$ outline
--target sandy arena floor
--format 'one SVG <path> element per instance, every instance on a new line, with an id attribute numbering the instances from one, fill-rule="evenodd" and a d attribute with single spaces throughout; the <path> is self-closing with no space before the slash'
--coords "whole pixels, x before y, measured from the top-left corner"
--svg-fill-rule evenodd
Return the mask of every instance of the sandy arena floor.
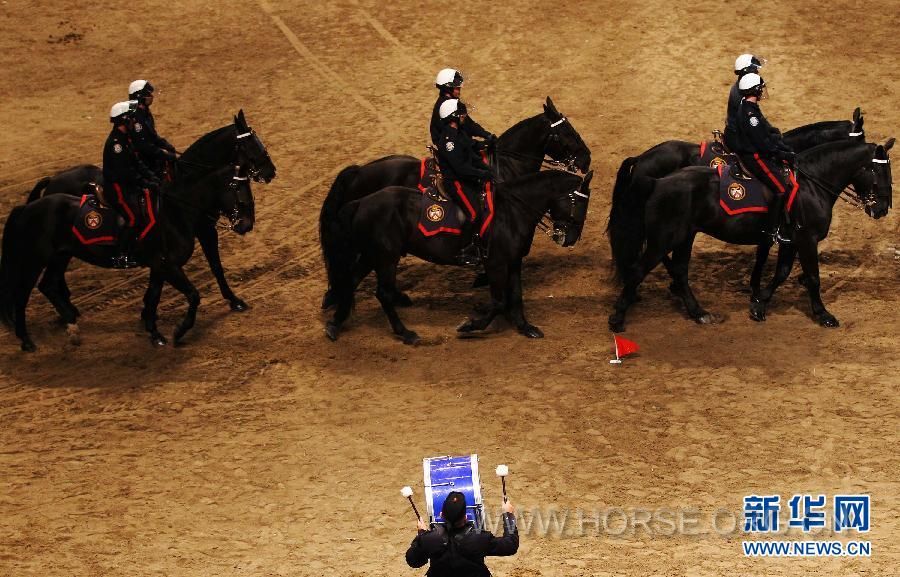
<path id="1" fill-rule="evenodd" d="M 696 511 L 702 533 L 717 509 L 741 513 L 742 498 L 753 493 L 868 493 L 873 500 L 872 558 L 859 560 L 746 560 L 739 549 L 743 534 L 621 534 L 524 534 L 518 555 L 489 563 L 497 576 L 650 576 L 895 575 L 900 564 L 900 404 L 898 215 L 876 222 L 845 204 L 838 204 L 830 237 L 821 245 L 824 299 L 842 328 L 823 330 L 810 319 L 807 295 L 792 277 L 780 291 L 765 325 L 748 320 L 746 285 L 753 251 L 703 237 L 696 247 L 692 278 L 700 301 L 727 320 L 719 326 L 696 326 L 669 297 L 661 271 L 649 278 L 625 335 L 641 343 L 642 355 L 618 367 L 607 364 L 612 344 L 605 322 L 615 293 L 604 232 L 613 178 L 621 160 L 667 138 L 701 139 L 722 123 L 734 56 L 745 49 L 765 54 L 772 98 L 764 110 L 783 129 L 819 120 L 847 118 L 861 104 L 870 142 L 899 134 L 896 1 L 863 6 L 856 2 L 702 2 L 674 7 L 671 2 L 454 3 L 449 25 L 445 7 L 433 2 L 143 2 L 144 11 L 110 3 L 7 0 L 0 16 L 0 215 L 22 202 L 38 177 L 78 162 L 99 162 L 110 108 L 136 76 L 150 78 L 161 90 L 154 108 L 160 130 L 181 149 L 243 108 L 279 166 L 277 180 L 256 187 L 257 227 L 248 237 L 225 236 L 222 253 L 235 290 L 253 306 L 246 314 L 229 313 L 199 255 L 188 269 L 205 297 L 197 326 L 184 347 L 152 350 L 137 321 L 147 272 L 118 273 L 75 264 L 68 278 L 81 313 L 82 347 L 70 348 L 45 298 L 36 293 L 28 310 L 38 353 L 25 356 L 10 333 L 0 332 L 0 570 L 3 576 L 421 575 L 402 560 L 416 524 L 398 489 L 411 483 L 421 497 L 421 458 L 443 454 L 480 453 L 491 511 L 500 504 L 493 466 L 509 463 L 511 496 L 522 510 L 678 509 Z M 458 340 L 453 329 L 485 295 L 469 289 L 472 273 L 407 260 L 400 277 L 417 304 L 400 314 L 426 341 L 414 349 L 395 341 L 367 282 L 348 330 L 336 345 L 326 340 L 318 306 L 325 283 L 315 222 L 323 196 L 340 167 L 391 153 L 423 154 L 437 69 L 455 65 L 468 75 L 464 96 L 478 108 L 472 114 L 495 133 L 539 111 L 547 94 L 570 118 L 593 151 L 594 196 L 583 240 L 568 251 L 539 236 L 525 269 L 527 313 L 547 338 L 529 342 L 504 325 L 479 340 Z M 170 334 L 186 303 L 167 286 L 161 322 Z M 437 411 L 456 400 L 457 411 Z"/>

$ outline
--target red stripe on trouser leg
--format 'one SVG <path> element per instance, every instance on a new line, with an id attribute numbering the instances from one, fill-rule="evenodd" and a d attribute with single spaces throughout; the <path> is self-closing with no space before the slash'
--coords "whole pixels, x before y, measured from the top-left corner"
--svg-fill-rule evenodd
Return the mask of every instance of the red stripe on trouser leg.
<path id="1" fill-rule="evenodd" d="M 143 240 L 155 224 L 155 217 L 152 205 L 152 201 L 150 192 L 148 189 L 144 189 L 145 198 L 149 222 L 140 235 L 139 239 Z"/>
<path id="2" fill-rule="evenodd" d="M 467 211 L 469 212 L 471 221 L 474 222 L 476 218 L 477 214 L 465 193 L 461 184 L 459 181 L 454 181 L 456 189 L 458 195 L 462 200 Z"/>
<path id="3" fill-rule="evenodd" d="M 799 184 L 794 175 L 794 171 L 789 171 L 789 179 L 792 185 L 793 185 L 786 206 L 788 213 L 790 213 L 793 204 L 798 192 L 799 188 Z"/>
<path id="4" fill-rule="evenodd" d="M 702 141 L 700 144 L 700 157 L 702 158 L 704 155 L 706 151 L 707 143 L 706 141 Z"/>
<path id="5" fill-rule="evenodd" d="M 113 187 L 117 194 L 117 199 L 120 205 L 125 212 L 128 219 L 129 226 L 135 226 L 135 218 L 134 214 L 125 199 L 122 190 L 121 186 L 117 183 L 113 183 Z"/>
<path id="6" fill-rule="evenodd" d="M 782 193 L 786 192 L 784 187 L 780 180 L 776 178 L 764 161 L 761 158 L 758 153 L 754 153 L 754 158 L 758 164 L 762 169 L 767 176 L 775 186 L 778 193 Z"/>
<path id="7" fill-rule="evenodd" d="M 484 219 L 480 232 L 480 236 L 484 237 L 488 228 L 492 221 L 494 215 L 493 196 L 491 184 L 492 183 L 488 182 L 485 185 L 486 200 L 487 208 L 487 214 Z"/>

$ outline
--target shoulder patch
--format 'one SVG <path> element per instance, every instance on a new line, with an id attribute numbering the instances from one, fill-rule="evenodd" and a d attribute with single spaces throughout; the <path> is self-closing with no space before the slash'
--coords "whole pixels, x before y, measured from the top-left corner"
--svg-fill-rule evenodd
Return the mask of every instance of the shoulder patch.
<path id="1" fill-rule="evenodd" d="M 135 122 L 134 125 L 134 129 L 137 133 L 138 132 L 142 131 L 143 127 L 141 123 L 137 122 Z"/>
<path id="2" fill-rule="evenodd" d="M 754 117 L 756 116 L 751 116 L 749 119 L 749 121 L 750 125 L 754 127 L 758 126 L 759 122 L 758 118 Z"/>
<path id="3" fill-rule="evenodd" d="M 117 153 L 121 153 L 123 149 L 122 145 L 118 143 L 115 143 L 113 147 L 114 152 Z"/>
<path id="4" fill-rule="evenodd" d="M 447 143 L 446 141 L 445 147 L 448 152 L 450 152 L 454 150 L 455 146 L 454 142 L 450 141 L 448 141 Z"/>

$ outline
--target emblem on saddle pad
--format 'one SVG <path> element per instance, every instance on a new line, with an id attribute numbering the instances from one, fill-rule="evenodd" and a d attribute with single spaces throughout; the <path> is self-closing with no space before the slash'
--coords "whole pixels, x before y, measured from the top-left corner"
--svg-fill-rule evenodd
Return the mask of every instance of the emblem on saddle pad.
<path id="1" fill-rule="evenodd" d="M 716 156 L 711 160 L 709 164 L 710 168 L 716 168 L 721 165 L 727 165 L 727 162 L 722 158 L 718 156 Z"/>
<path id="2" fill-rule="evenodd" d="M 84 220 L 85 226 L 89 229 L 94 230 L 98 229 L 102 225 L 103 219 L 102 215 L 99 212 L 92 210 L 85 215 Z"/>
<path id="3" fill-rule="evenodd" d="M 444 210 L 439 204 L 434 204 L 429 206 L 427 210 L 426 215 L 429 220 L 433 222 L 437 222 L 441 221 L 444 217 Z"/>
<path id="4" fill-rule="evenodd" d="M 744 186 L 739 183 L 735 182 L 730 184 L 727 191 L 730 198 L 736 201 L 739 201 L 745 198 L 746 194 L 746 190 Z"/>

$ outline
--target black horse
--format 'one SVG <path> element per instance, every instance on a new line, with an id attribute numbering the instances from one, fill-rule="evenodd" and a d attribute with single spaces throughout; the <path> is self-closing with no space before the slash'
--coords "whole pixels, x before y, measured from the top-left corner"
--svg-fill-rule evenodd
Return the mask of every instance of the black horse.
<path id="1" fill-rule="evenodd" d="M 26 330 L 26 309 L 31 293 L 41 274 L 45 272 L 40 288 L 54 306 L 62 319 L 71 328 L 77 321 L 78 312 L 70 300 L 70 295 L 62 277 L 71 258 L 75 257 L 94 265 L 109 268 L 119 249 L 116 245 L 87 245 L 78 240 L 73 232 L 73 225 L 80 214 L 80 199 L 66 194 L 50 195 L 12 210 L 5 224 L 0 261 L 0 317 L 7 325 L 13 325 L 24 351 L 34 351 L 36 347 Z M 210 173 L 176 179 L 174 183 L 164 186 L 159 203 L 157 226 L 138 247 L 135 254 L 141 263 L 151 269 L 150 285 L 144 298 L 143 321 L 154 345 L 163 345 L 167 341 L 156 328 L 157 308 L 163 282 L 168 282 L 187 297 L 189 306 L 184 318 L 175 330 L 174 339 L 176 344 L 194 324 L 201 297 L 182 269 L 193 252 L 196 228 L 224 214 L 229 215 L 238 232 L 252 229 L 254 205 L 247 168 L 239 165 L 224 167 Z"/>
<path id="2" fill-rule="evenodd" d="M 772 242 L 764 233 L 766 217 L 757 212 L 728 217 L 719 206 L 719 176 L 716 170 L 703 167 L 689 167 L 661 179 L 637 177 L 629 190 L 619 190 L 614 194 L 608 230 L 616 269 L 624 287 L 609 318 L 610 330 L 623 331 L 626 311 L 636 300 L 638 287 L 645 277 L 669 252 L 673 253 L 671 269 L 673 280 L 670 290 L 682 299 L 690 317 L 702 323 L 712 322 L 712 316 L 699 305 L 688 284 L 688 269 L 693 243 L 697 233 L 702 232 L 725 242 L 749 245 L 768 245 Z M 800 186 L 793 210 L 799 225 L 792 248 L 781 252 L 775 279 L 766 291 L 759 291 L 759 274 L 753 277 L 752 314 L 759 320 L 765 319 L 765 307 L 777 286 L 790 274 L 795 254 L 799 255 L 814 317 L 824 327 L 838 326 L 838 321 L 826 309 L 821 300 L 817 244 L 827 236 L 835 202 L 848 186 L 853 185 L 859 201 L 865 204 L 867 214 L 876 219 L 886 215 L 891 205 L 891 176 L 888 153 L 894 142 L 891 138 L 884 146 L 846 140 L 820 145 L 800 154 L 798 160 Z"/>
<path id="3" fill-rule="evenodd" d="M 578 132 L 567 118 L 557 110 L 552 100 L 547 97 L 543 113 L 518 122 L 498 138 L 495 153 L 499 183 L 540 171 L 545 162 L 545 157 L 552 159 L 551 165 L 567 167 L 572 173 L 576 170 L 585 173 L 590 169 L 591 153 Z M 320 234 L 324 245 L 332 241 L 326 237 L 331 229 L 330 224 L 337 221 L 340 209 L 348 203 L 390 186 L 415 188 L 420 179 L 421 159 L 410 156 L 393 155 L 362 165 L 353 165 L 345 168 L 338 174 L 325 199 L 320 214 Z M 326 309 L 335 304 L 333 294 L 329 289 L 323 299 L 321 308 Z M 405 306 L 412 304 L 408 296 L 398 292 L 398 304 Z M 356 278 L 361 279 L 368 275 L 372 270 L 357 269 Z"/>
<path id="4" fill-rule="evenodd" d="M 351 311 L 357 282 L 353 269 L 358 260 L 377 273 L 377 296 L 396 334 L 408 345 L 419 342 L 418 335 L 404 326 L 396 310 L 396 270 L 401 257 L 409 253 L 436 264 L 457 265 L 457 255 L 469 238 L 465 235 L 426 238 L 417 232 L 421 192 L 417 189 L 391 186 L 349 204 L 340 211 L 339 220 L 328 225 L 335 228 L 322 236 L 322 246 L 326 261 L 330 283 L 337 297 L 337 308 L 332 320 L 327 323 L 325 334 L 334 341 Z M 485 265 L 492 297 L 492 309 L 484 316 L 467 322 L 457 330 L 465 333 L 485 329 L 498 314 L 504 313 L 523 335 L 539 339 L 544 333 L 525 319 L 522 297 L 521 272 L 523 258 L 529 253 L 536 225 L 546 213 L 553 221 L 553 238 L 564 247 L 574 245 L 580 238 L 587 211 L 590 193 L 589 186 L 593 173 L 589 171 L 584 177 L 561 171 L 544 171 L 499 185 L 495 197 L 495 218 L 489 238 L 489 250 Z"/>
<path id="5" fill-rule="evenodd" d="M 266 148 L 256 133 L 247 123 L 244 114 L 241 109 L 234 119 L 234 123 L 220 128 L 203 136 L 185 150 L 177 162 L 173 177 L 194 179 L 229 165 L 247 166 L 248 174 L 254 181 L 269 183 L 276 175 L 276 170 Z M 32 202 L 44 196 L 55 194 L 67 194 L 80 197 L 88 183 L 102 183 L 102 169 L 89 163 L 72 167 L 38 181 L 29 196 L 27 202 Z M 249 308 L 246 302 L 234 294 L 225 277 L 219 252 L 217 223 L 211 219 L 196 223 L 195 233 L 211 270 L 217 281 L 221 294 L 229 303 L 231 310 L 241 312 Z M 236 222 L 237 227 L 252 225 L 252 220 L 241 219 Z M 234 228 L 240 234 L 244 234 L 250 230 Z M 64 293 L 69 291 L 63 286 L 59 290 Z"/>
<path id="6" fill-rule="evenodd" d="M 613 196 L 618 191 L 628 190 L 633 179 L 644 176 L 652 178 L 661 178 L 687 166 L 701 166 L 700 144 L 681 140 L 671 140 L 661 143 L 638 155 L 624 160 L 619 168 L 613 188 Z M 831 120 L 809 124 L 785 132 L 783 136 L 785 143 L 798 153 L 821 144 L 846 140 L 865 141 L 864 118 L 858 106 L 853 112 L 853 120 Z M 771 245 L 760 245 L 753 268 L 755 276 L 761 274 L 768 258 Z M 667 254 L 661 261 L 671 277 L 675 278 L 671 260 Z"/>

